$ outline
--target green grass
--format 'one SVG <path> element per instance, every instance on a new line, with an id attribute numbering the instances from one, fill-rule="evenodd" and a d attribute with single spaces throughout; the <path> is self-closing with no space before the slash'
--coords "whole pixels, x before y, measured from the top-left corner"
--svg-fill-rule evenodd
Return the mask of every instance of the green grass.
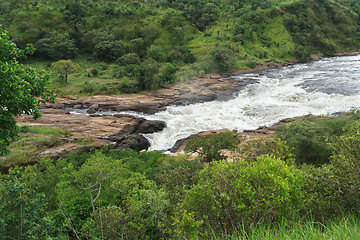
<path id="1" fill-rule="evenodd" d="M 34 127 L 22 126 L 21 129 L 22 131 L 27 132 L 35 133 L 41 135 L 51 135 L 61 137 L 68 137 L 71 135 L 70 131 L 65 129 L 59 128 L 54 128 L 56 127 L 50 128 L 38 127 Z"/>
<path id="2" fill-rule="evenodd" d="M 298 239 L 307 240 L 329 240 L 360 239 L 360 222 L 357 216 L 351 215 L 351 216 L 335 219 L 322 224 L 311 221 L 299 222 L 284 222 L 274 227 L 262 226 L 253 229 L 248 232 L 244 232 L 231 235 L 231 236 L 226 239 L 241 240 L 300 240 Z M 211 239 L 215 240 L 225 239 L 225 236 L 220 236 L 213 232 Z"/>
<path id="3" fill-rule="evenodd" d="M 67 130 L 59 128 L 53 128 L 35 127 L 23 126 L 19 128 L 21 132 L 19 140 L 12 142 L 9 147 L 10 154 L 5 157 L 0 158 L 0 172 L 6 173 L 9 168 L 16 166 L 24 166 L 34 164 L 38 162 L 41 158 L 40 153 L 42 150 L 57 146 L 62 143 L 62 138 L 70 137 L 71 133 Z"/>

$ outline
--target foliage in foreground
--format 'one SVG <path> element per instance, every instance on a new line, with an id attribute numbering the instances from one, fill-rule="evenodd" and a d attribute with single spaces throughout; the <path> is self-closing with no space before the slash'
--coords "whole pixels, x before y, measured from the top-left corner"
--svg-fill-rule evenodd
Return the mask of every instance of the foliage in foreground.
<path id="1" fill-rule="evenodd" d="M 255 142 L 245 144 L 239 152 L 241 157 L 236 159 L 215 161 L 205 164 L 196 160 L 188 161 L 186 155 L 174 157 L 158 152 L 137 153 L 129 150 L 119 152 L 106 148 L 94 152 L 73 154 L 60 160 L 43 159 L 33 166 L 17 167 L 0 176 L 0 234 L 5 239 L 90 239 L 223 239 L 227 237 L 235 239 L 296 239 L 300 237 L 318 239 L 319 236 L 332 236 L 336 240 L 359 235 L 358 221 L 359 207 L 359 161 L 360 137 L 358 133 L 360 121 L 352 117 L 341 132 L 330 141 L 333 152 L 327 163 L 305 164 L 299 159 L 294 164 L 294 156 L 284 142 L 277 139 L 273 140 L 261 139 Z M 52 134 L 66 134 L 54 129 L 45 131 L 31 128 L 28 131 Z M 338 119 L 326 119 L 336 125 L 342 121 Z M 304 123 L 304 128 L 308 128 L 308 124 Z"/>
<path id="2" fill-rule="evenodd" d="M 241 160 L 233 162 L 220 161 L 205 169 L 199 173 L 199 182 L 192 187 L 187 193 L 180 207 L 187 211 L 195 213 L 193 221 L 203 221 L 203 225 L 199 231 L 203 234 L 210 231 L 210 229 L 226 233 L 236 231 L 240 231 L 242 228 L 255 227 L 264 223 L 278 223 L 285 219 L 292 219 L 299 216 L 299 211 L 303 210 L 303 196 L 302 191 L 303 183 L 303 178 L 300 171 L 296 170 L 293 166 L 288 166 L 282 160 L 264 156 L 251 163 Z"/>
<path id="3" fill-rule="evenodd" d="M 38 109 L 38 105 L 39 101 L 37 97 L 41 98 L 40 103 L 50 99 L 46 87 L 48 83 L 48 77 L 44 72 L 40 72 L 30 67 L 20 64 L 18 60 L 25 57 L 25 55 L 34 53 L 34 49 L 31 45 L 27 46 L 25 50 L 20 50 L 10 39 L 9 33 L 3 29 L 0 24 L 0 127 L 0 156 L 7 152 L 6 148 L 11 141 L 17 138 L 18 129 L 14 117 L 18 116 L 21 114 L 29 114 L 36 118 L 40 116 L 40 112 Z"/>

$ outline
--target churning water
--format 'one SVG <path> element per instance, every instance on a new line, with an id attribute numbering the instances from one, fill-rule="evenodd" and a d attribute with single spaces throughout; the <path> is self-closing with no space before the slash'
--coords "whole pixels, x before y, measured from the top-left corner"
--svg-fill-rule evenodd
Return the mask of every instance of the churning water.
<path id="1" fill-rule="evenodd" d="M 309 114 L 320 115 L 328 115 L 332 113 L 347 111 L 352 107 L 360 106 L 360 55 L 355 56 L 346 56 L 330 58 L 324 58 L 319 61 L 263 71 L 259 73 L 241 74 L 232 78 L 239 81 L 249 78 L 259 79 L 258 83 L 249 85 L 244 89 L 237 93 L 234 99 L 227 101 L 215 101 L 184 106 L 170 106 L 164 111 L 150 116 L 132 112 L 130 114 L 152 120 L 161 120 L 167 122 L 167 128 L 160 132 L 144 135 L 151 141 L 151 150 L 166 150 L 170 148 L 180 139 L 187 137 L 192 134 L 207 130 L 225 129 L 234 130 L 255 129 L 261 126 L 269 126 L 285 118 Z"/>
<path id="2" fill-rule="evenodd" d="M 246 78 L 259 78 L 259 83 L 249 85 L 243 90 L 237 93 L 234 99 L 222 102 L 215 101 L 184 106 L 173 106 L 162 112 L 151 115 L 141 115 L 148 119 L 164 120 L 168 126 L 161 132 L 146 135 L 152 144 L 150 150 L 165 150 L 172 147 L 178 139 L 184 138 L 192 134 L 207 130 L 213 130 L 226 128 L 231 130 L 236 129 L 240 131 L 247 129 L 255 129 L 260 126 L 273 124 L 285 118 L 309 114 L 320 115 L 326 115 L 337 112 L 347 111 L 352 107 L 360 106 L 360 55 L 329 58 L 325 58 L 319 61 L 276 69 L 266 70 L 260 73 L 244 74 L 234 77 L 237 81 Z"/>

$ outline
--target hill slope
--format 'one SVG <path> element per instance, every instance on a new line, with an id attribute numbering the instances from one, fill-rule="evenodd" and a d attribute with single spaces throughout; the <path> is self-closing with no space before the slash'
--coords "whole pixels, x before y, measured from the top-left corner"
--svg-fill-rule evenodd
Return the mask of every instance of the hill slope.
<path id="1" fill-rule="evenodd" d="M 263 65 L 273 62 L 284 62 L 292 60 L 307 61 L 311 54 L 317 53 L 330 56 L 338 52 L 356 51 L 360 48 L 359 2 L 352 0 L 271 0 L 265 1 L 253 0 L 241 1 L 219 0 L 196 0 L 94 1 L 76 0 L 72 1 L 42 0 L 32 2 L 26 1 L 5 0 L 0 3 L 0 22 L 12 35 L 15 42 L 22 47 L 29 43 L 33 43 L 37 49 L 36 56 L 47 60 L 39 66 L 50 66 L 49 62 L 64 59 L 74 59 L 82 65 L 83 69 L 76 78 L 91 82 L 87 86 L 83 85 L 82 93 L 93 93 L 97 85 L 107 83 L 116 84 L 115 91 L 130 92 L 165 87 L 177 80 L 186 79 L 212 72 L 228 72 L 237 69 L 253 68 L 257 65 Z M 39 62 L 39 58 L 35 58 L 35 65 Z"/>

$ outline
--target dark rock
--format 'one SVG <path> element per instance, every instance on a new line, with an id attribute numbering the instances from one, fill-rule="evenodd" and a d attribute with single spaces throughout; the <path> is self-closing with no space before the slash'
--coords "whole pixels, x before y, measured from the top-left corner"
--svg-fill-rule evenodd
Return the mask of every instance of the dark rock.
<path id="1" fill-rule="evenodd" d="M 139 133 L 152 133 L 156 132 L 161 131 L 166 127 L 166 123 L 162 121 L 154 120 L 148 120 L 144 119 L 144 120 L 140 122 L 140 123 L 137 127 L 136 132 Z"/>
<path id="2" fill-rule="evenodd" d="M 128 114 L 115 114 L 112 116 L 119 118 L 123 118 L 136 119 L 136 117 Z"/>
<path id="3" fill-rule="evenodd" d="M 147 150 L 150 146 L 150 142 L 143 136 L 139 134 L 131 134 L 123 137 L 123 139 L 117 142 L 115 149 L 119 151 L 121 150 L 128 149 L 132 149 L 136 151 Z"/>
<path id="4" fill-rule="evenodd" d="M 188 137 L 181 139 L 177 140 L 173 147 L 167 150 L 170 151 L 171 153 L 175 153 L 185 146 L 186 142 L 196 137 L 197 136 L 199 135 L 197 134 L 193 134 Z"/>
<path id="5" fill-rule="evenodd" d="M 73 109 L 81 109 L 82 107 L 82 105 L 78 104 L 77 104 L 73 106 Z"/>
<path id="6" fill-rule="evenodd" d="M 91 105 L 87 112 L 87 113 L 92 114 L 96 113 L 99 109 L 99 105 L 95 103 L 96 104 Z"/>

